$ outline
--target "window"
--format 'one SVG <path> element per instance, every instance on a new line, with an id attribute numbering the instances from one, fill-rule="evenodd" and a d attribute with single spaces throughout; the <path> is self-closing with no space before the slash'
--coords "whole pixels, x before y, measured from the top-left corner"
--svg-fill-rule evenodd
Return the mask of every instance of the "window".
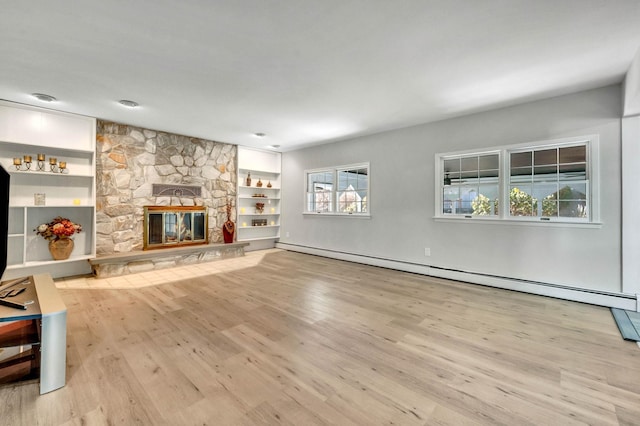
<path id="1" fill-rule="evenodd" d="M 510 196 L 510 206 L 509 215 L 514 216 L 556 217 L 571 218 L 588 218 L 588 192 L 589 182 L 587 174 L 587 144 L 580 144 L 573 146 L 520 150 L 510 152 L 509 184 Z"/>
<path id="2" fill-rule="evenodd" d="M 323 212 L 333 212 L 333 207 L 332 201 L 333 197 L 333 172 L 329 171 L 318 171 L 320 172 L 307 173 L 307 211 L 322 213 Z"/>
<path id="3" fill-rule="evenodd" d="M 306 171 L 306 190 L 305 213 L 328 213 L 342 215 L 369 215 L 368 201 L 369 193 L 369 164 L 359 164 L 350 166 L 342 166 L 318 170 Z"/>
<path id="4" fill-rule="evenodd" d="M 480 217 L 498 219 L 575 222 L 597 222 L 597 194 L 594 183 L 597 179 L 597 136 L 585 137 L 498 148 L 482 152 L 436 154 L 436 169 L 438 185 L 436 217 L 460 217 L 467 218 Z"/>
<path id="5" fill-rule="evenodd" d="M 499 190 L 499 153 L 481 155 L 459 156 L 444 159 L 443 198 L 443 205 L 442 212 L 452 214 L 472 214 L 497 215 L 497 202 Z"/>

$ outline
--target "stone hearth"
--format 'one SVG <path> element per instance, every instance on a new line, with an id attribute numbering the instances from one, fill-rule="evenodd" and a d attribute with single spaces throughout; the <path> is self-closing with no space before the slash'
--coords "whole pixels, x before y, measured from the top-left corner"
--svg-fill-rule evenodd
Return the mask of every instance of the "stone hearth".
<path id="1" fill-rule="evenodd" d="M 104 278 L 186 265 L 244 256 L 244 248 L 249 244 L 236 242 L 227 244 L 214 244 L 168 248 L 164 248 L 160 250 L 128 252 L 104 256 L 89 260 L 94 274 L 98 278 Z"/>

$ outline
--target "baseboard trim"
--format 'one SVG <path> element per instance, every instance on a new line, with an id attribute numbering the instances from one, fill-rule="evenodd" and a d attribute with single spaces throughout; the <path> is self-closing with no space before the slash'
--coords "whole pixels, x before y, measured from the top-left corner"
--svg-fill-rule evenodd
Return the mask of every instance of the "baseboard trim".
<path id="1" fill-rule="evenodd" d="M 276 242 L 276 248 L 297 252 L 381 267 L 424 275 L 493 287 L 573 301 L 614 308 L 636 311 L 638 307 L 637 296 L 618 293 L 613 293 L 582 289 L 547 283 L 523 280 L 435 267 L 408 262 L 318 248 L 281 242 Z"/>

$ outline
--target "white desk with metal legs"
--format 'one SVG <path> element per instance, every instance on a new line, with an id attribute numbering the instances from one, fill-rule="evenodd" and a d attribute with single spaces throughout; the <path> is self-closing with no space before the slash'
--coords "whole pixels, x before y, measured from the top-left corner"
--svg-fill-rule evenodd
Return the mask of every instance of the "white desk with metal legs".
<path id="1" fill-rule="evenodd" d="M 6 382 L 21 375 L 20 370 L 32 371 L 24 377 L 29 378 L 34 375 L 39 376 L 41 395 L 65 386 L 66 374 L 66 321 L 67 309 L 59 295 L 50 274 L 39 274 L 28 278 L 30 279 L 13 287 L 25 287 L 24 291 L 18 295 L 7 300 L 20 303 L 30 302 L 24 310 L 0 305 L 0 348 L 19 348 L 28 347 L 25 351 L 15 350 L 16 354 L 4 359 L 0 359 L 0 379 L 4 378 Z M 2 326 L 4 321 L 11 324 Z"/>

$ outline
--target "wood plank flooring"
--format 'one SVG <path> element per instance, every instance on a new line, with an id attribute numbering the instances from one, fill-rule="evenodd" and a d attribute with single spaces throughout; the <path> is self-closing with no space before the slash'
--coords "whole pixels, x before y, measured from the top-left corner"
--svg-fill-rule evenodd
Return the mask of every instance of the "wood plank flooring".
<path id="1" fill-rule="evenodd" d="M 37 383 L 0 387 L 0 425 L 243 425 L 266 424 L 305 425 L 465 425 L 469 424 L 540 425 L 640 425 L 640 349 L 635 343 L 623 341 L 607 308 L 432 278 L 290 252 L 273 251 L 258 264 L 228 272 L 134 290 L 60 289 L 68 310 L 67 386 L 59 390 L 39 397 Z"/>

